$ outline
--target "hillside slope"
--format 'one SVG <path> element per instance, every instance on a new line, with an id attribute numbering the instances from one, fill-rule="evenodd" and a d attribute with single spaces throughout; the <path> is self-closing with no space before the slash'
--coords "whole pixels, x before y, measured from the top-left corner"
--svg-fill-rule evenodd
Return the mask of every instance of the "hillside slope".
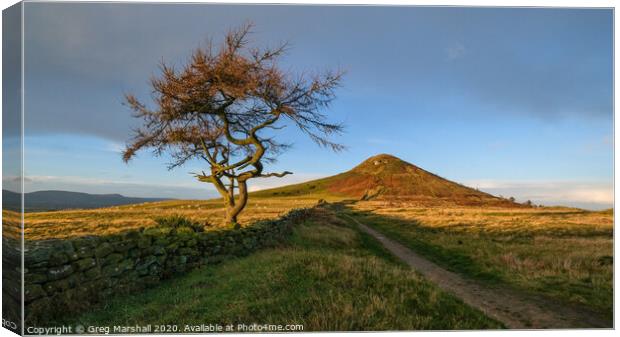
<path id="1" fill-rule="evenodd" d="M 445 203 L 461 205 L 498 206 L 519 206 L 517 204 L 445 179 L 391 155 L 381 154 L 369 158 L 349 171 L 334 176 L 299 184 L 255 192 L 253 195 L 259 197 L 298 196 L 309 194 L 326 194 L 365 200 L 409 200 L 427 204 L 441 204 Z"/>
<path id="2" fill-rule="evenodd" d="M 128 197 L 118 194 L 90 194 L 86 193 L 52 190 L 46 191 L 37 191 L 24 194 L 25 204 L 25 211 L 44 211 L 48 210 L 97 208 L 122 205 L 157 201 L 170 200 L 163 198 L 142 198 Z M 16 211 L 20 210 L 21 200 L 21 194 L 3 189 L 2 194 L 3 208 Z"/>

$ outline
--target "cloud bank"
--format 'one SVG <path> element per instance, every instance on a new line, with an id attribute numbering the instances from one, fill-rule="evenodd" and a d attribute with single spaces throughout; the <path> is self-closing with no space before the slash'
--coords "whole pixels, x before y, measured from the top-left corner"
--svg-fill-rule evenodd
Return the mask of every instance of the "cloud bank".
<path id="1" fill-rule="evenodd" d="M 609 182 L 588 182 L 566 181 L 545 182 L 527 181 L 474 180 L 465 182 L 464 184 L 495 195 L 501 195 L 505 197 L 515 197 L 517 201 L 522 202 L 529 200 L 536 204 L 540 204 L 550 206 L 556 205 L 571 206 L 590 209 L 601 209 L 613 207 L 614 197 L 613 184 Z"/>

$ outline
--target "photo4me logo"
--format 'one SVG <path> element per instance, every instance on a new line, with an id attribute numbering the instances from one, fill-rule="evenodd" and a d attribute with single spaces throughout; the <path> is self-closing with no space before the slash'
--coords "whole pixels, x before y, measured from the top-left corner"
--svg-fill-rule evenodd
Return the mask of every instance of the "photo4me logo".
<path id="1" fill-rule="evenodd" d="M 304 329 L 302 324 L 289 324 L 285 325 L 267 324 L 258 324 L 254 323 L 249 325 L 243 324 L 237 324 L 237 332 L 271 332 L 292 331 L 303 331 Z"/>

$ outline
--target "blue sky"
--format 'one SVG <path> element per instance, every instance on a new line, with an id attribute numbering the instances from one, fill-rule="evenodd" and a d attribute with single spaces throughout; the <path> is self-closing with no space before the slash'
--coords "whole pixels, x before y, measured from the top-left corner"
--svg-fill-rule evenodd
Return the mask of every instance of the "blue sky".
<path id="1" fill-rule="evenodd" d="M 280 139 L 295 144 L 273 167 L 273 171 L 290 170 L 296 174 L 285 179 L 256 180 L 252 186 L 253 190 L 340 173 L 374 154 L 389 153 L 449 179 L 494 193 L 547 204 L 564 204 L 595 208 L 611 206 L 613 199 L 612 11 L 603 9 L 552 9 L 290 6 L 245 6 L 166 4 L 65 4 L 25 3 L 25 140 L 26 190 L 58 189 L 100 193 L 119 193 L 131 196 L 156 196 L 180 198 L 206 198 L 215 195 L 211 186 L 196 182 L 188 172 L 203 169 L 205 164 L 196 161 L 172 172 L 166 171 L 166 158 L 154 158 L 146 151 L 127 165 L 122 162 L 119 153 L 136 123 L 122 104 L 123 93 L 132 92 L 142 99 L 149 99 L 148 79 L 157 73 L 158 61 L 181 65 L 192 50 L 212 37 L 216 42 L 230 28 L 251 20 L 256 25 L 253 42 L 259 47 L 291 41 L 291 51 L 282 60 L 282 66 L 294 72 L 338 67 L 348 71 L 330 111 L 331 120 L 345 122 L 347 132 L 335 139 L 349 148 L 340 154 L 321 149 L 290 127 L 281 132 Z M 5 189 L 15 183 L 5 175 Z"/>

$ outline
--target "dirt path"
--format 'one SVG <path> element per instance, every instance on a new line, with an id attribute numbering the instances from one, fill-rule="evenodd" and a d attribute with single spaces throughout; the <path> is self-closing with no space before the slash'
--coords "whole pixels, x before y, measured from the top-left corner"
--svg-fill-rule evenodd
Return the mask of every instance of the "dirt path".
<path id="1" fill-rule="evenodd" d="M 506 287 L 497 286 L 491 287 L 446 270 L 416 253 L 399 243 L 389 239 L 379 232 L 361 223 L 353 217 L 345 215 L 356 222 L 362 230 L 374 237 L 384 245 L 390 252 L 404 261 L 411 267 L 418 271 L 429 280 L 445 290 L 452 293 L 469 305 L 480 310 L 489 316 L 501 322 L 507 327 L 513 329 L 571 328 L 611 328 L 613 323 L 600 317 L 594 313 L 580 308 L 570 307 L 563 304 L 555 303 L 547 299 L 533 297 Z"/>

